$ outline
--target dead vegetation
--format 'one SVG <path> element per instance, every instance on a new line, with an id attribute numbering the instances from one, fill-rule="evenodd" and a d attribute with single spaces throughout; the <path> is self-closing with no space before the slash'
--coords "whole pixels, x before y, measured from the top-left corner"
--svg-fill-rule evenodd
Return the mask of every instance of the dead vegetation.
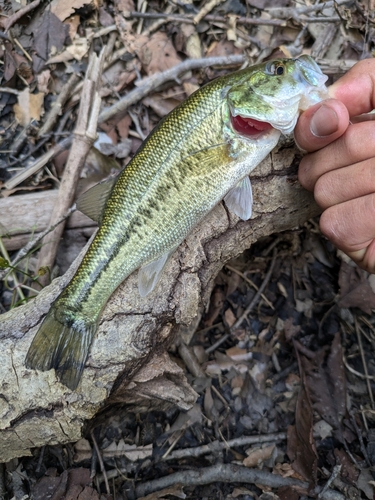
<path id="1" fill-rule="evenodd" d="M 65 273 L 96 227 L 77 211 L 67 219 L 74 198 L 86 188 L 124 167 L 158 120 L 201 85 L 222 73 L 272 57 L 281 51 L 293 57 L 305 52 L 314 56 L 332 82 L 360 59 L 373 56 L 375 48 L 375 2 L 351 0 L 321 3 L 258 0 L 185 2 L 65 0 L 37 1 L 29 2 L 1 2 L 0 182 L 0 264 L 2 271 L 0 311 L 5 313 L 5 329 L 0 330 L 1 352 L 0 444 L 2 451 L 0 470 L 0 497 L 46 499 L 148 498 L 296 499 L 314 497 L 332 499 L 374 498 L 374 362 L 375 324 L 371 315 L 375 305 L 375 279 L 355 267 L 321 237 L 316 219 L 303 223 L 318 211 L 311 199 L 296 186 L 295 175 L 299 156 L 293 149 L 284 148 L 254 174 L 257 218 L 247 225 L 230 220 L 222 207 L 182 245 L 163 284 L 169 299 L 154 298 L 140 305 L 131 295 L 134 285 L 131 278 L 113 299 L 103 323 L 117 317 L 112 329 L 99 331 L 80 394 L 74 397 L 57 384 L 52 371 L 44 379 L 23 369 L 24 353 L 38 322 L 72 271 L 38 294 L 54 276 Z M 131 330 L 131 313 L 144 323 L 124 340 L 124 325 Z M 129 346 L 141 347 L 142 362 L 126 358 Z M 109 352 L 100 350 L 106 333 L 117 342 Z M 261 237 L 260 241 L 235 260 L 227 261 Z M 45 230 L 62 219 L 54 233 Z M 290 230 L 270 237 L 266 235 L 281 229 Z M 127 377 L 112 385 L 120 372 Z M 96 379 L 97 393 L 89 384 Z M 37 442 L 31 432 L 41 435 Z"/>

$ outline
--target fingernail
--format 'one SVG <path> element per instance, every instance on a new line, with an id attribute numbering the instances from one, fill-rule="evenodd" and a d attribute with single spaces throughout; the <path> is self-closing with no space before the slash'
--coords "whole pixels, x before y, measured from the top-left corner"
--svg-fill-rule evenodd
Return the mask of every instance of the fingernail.
<path id="1" fill-rule="evenodd" d="M 359 263 L 363 260 L 365 256 L 367 251 L 367 246 L 366 248 L 356 251 L 351 252 L 347 252 L 347 255 L 355 262 Z"/>
<path id="2" fill-rule="evenodd" d="M 323 104 L 317 109 L 311 120 L 310 129 L 313 135 L 317 137 L 325 137 L 330 135 L 337 131 L 339 124 L 338 117 L 335 111 L 331 108 Z"/>

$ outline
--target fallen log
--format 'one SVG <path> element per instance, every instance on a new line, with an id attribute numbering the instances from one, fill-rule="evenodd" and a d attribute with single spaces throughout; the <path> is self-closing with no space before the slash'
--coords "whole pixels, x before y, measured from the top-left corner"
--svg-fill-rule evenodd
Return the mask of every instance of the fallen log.
<path id="1" fill-rule="evenodd" d="M 166 349 L 181 325 L 192 325 L 208 302 L 215 277 L 226 262 L 240 254 L 260 238 L 272 233 L 294 228 L 320 212 L 312 196 L 301 187 L 295 176 L 300 154 L 295 148 L 286 148 L 273 152 L 253 173 L 254 212 L 251 221 L 244 222 L 228 212 L 222 202 L 196 227 L 175 253 L 155 290 L 144 299 L 139 296 L 137 288 L 137 273 L 133 273 L 113 294 L 103 313 L 98 331 L 95 337 L 81 382 L 75 392 L 70 391 L 56 379 L 54 370 L 43 372 L 25 369 L 24 360 L 28 347 L 50 305 L 70 279 L 84 252 L 76 260 L 64 276 L 55 280 L 29 303 L 0 316 L 0 463 L 16 457 L 30 454 L 30 448 L 72 441 L 80 438 L 83 425 L 105 405 L 115 402 L 127 403 L 129 410 L 142 411 L 165 408 L 173 404 L 182 409 L 188 409 L 195 402 L 196 394 L 188 384 L 181 369 L 169 359 Z"/>
<path id="2" fill-rule="evenodd" d="M 9 251 L 19 250 L 40 233 L 46 230 L 49 224 L 52 211 L 58 195 L 58 190 L 48 190 L 12 196 L 5 198 L 0 198 L 0 222 L 10 233 L 3 238 L 4 247 Z M 93 228 L 98 225 L 82 213 L 77 211 L 70 216 L 67 221 L 67 228 L 72 229 L 87 227 Z"/>

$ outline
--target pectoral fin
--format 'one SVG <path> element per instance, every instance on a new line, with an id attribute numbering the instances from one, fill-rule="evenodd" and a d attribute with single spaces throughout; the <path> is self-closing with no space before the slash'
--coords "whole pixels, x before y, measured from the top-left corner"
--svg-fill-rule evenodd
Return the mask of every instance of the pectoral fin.
<path id="1" fill-rule="evenodd" d="M 252 212 L 252 207 L 253 201 L 252 190 L 250 180 L 248 176 L 247 176 L 239 182 L 234 188 L 230 190 L 226 196 L 224 197 L 224 201 L 230 211 L 234 213 L 243 220 L 247 220 L 251 218 Z"/>
<path id="2" fill-rule="evenodd" d="M 170 257 L 174 251 L 174 248 L 173 250 L 164 254 L 158 259 L 140 268 L 138 272 L 138 286 L 140 295 L 144 297 L 150 293 L 154 289 L 161 277 L 161 275 Z"/>
<path id="3" fill-rule="evenodd" d="M 77 209 L 89 217 L 96 222 L 100 223 L 101 217 L 104 210 L 105 205 L 111 193 L 113 187 L 117 180 L 117 178 L 112 178 L 104 181 L 94 186 L 83 193 L 78 199 L 76 205 Z"/>

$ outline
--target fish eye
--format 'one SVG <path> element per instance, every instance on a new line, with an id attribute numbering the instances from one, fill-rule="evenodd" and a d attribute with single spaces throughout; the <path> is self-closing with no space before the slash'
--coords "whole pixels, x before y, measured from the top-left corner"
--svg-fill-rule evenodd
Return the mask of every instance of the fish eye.
<path id="1" fill-rule="evenodd" d="M 269 62 L 271 63 L 267 64 L 266 69 L 267 74 L 280 76 L 284 74 L 285 72 L 285 67 L 283 63 L 278 61 L 274 62 Z"/>

